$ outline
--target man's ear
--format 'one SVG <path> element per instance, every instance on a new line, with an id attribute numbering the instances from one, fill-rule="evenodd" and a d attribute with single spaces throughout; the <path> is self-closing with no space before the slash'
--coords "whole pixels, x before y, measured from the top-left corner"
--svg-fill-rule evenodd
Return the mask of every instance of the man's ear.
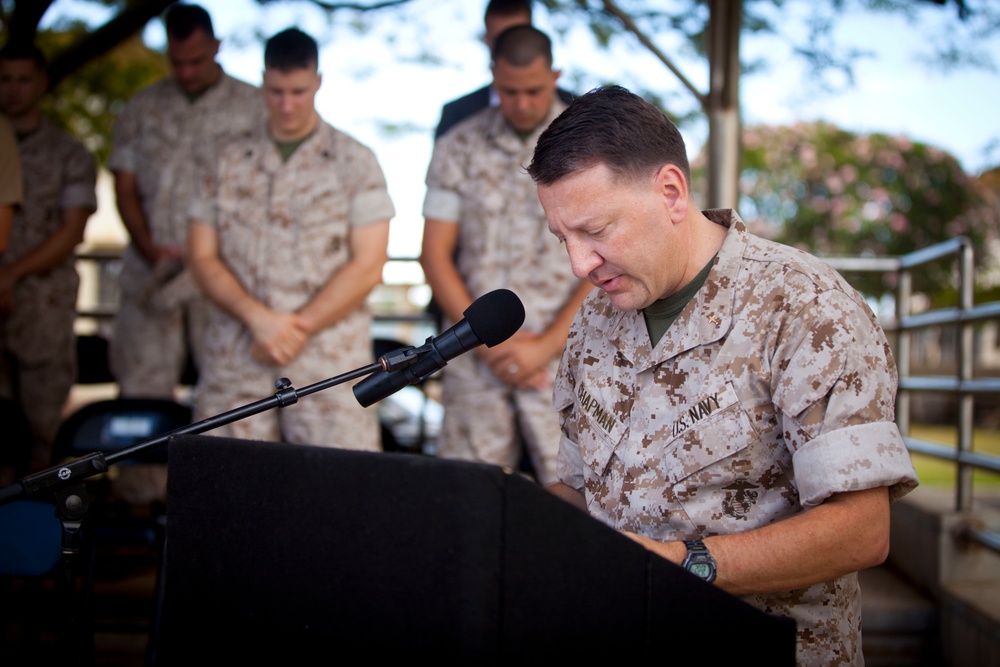
<path id="1" fill-rule="evenodd" d="M 689 193 L 687 181 L 682 170 L 674 164 L 663 164 L 655 176 L 655 187 L 662 197 L 670 218 L 675 223 L 683 220 L 686 216 L 689 203 Z"/>

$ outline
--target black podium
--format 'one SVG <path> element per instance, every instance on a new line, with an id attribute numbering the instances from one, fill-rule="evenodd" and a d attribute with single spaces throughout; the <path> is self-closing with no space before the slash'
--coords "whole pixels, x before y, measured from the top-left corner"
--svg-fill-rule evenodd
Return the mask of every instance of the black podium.
<path id="1" fill-rule="evenodd" d="M 201 436 L 183 436 L 170 443 L 165 603 L 158 663 L 180 665 L 278 660 L 278 664 L 329 664 L 362 660 L 430 658 L 436 664 L 488 664 L 537 659 L 656 658 L 667 663 L 740 664 L 752 657 L 769 665 L 794 665 L 794 622 L 770 616 L 682 571 L 520 476 L 493 466 L 442 460 L 409 454 L 368 453 Z"/>

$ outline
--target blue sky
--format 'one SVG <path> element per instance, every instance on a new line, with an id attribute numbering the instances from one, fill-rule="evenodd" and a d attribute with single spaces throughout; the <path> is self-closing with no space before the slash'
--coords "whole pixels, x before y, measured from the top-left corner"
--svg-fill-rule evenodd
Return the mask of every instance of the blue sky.
<path id="1" fill-rule="evenodd" d="M 323 84 L 316 102 L 324 118 L 372 147 L 383 166 L 397 210 L 389 250 L 395 256 L 414 256 L 419 250 L 423 180 L 432 147 L 431 135 L 442 102 L 484 84 L 489 78 L 487 52 L 480 41 L 482 1 L 476 0 L 416 0 L 404 11 L 412 20 L 397 28 L 398 40 L 389 47 L 379 27 L 363 37 L 343 25 L 349 15 L 340 13 L 332 24 L 327 15 L 306 2 L 275 3 L 262 7 L 251 0 L 203 0 L 223 41 L 219 59 L 228 72 L 253 83 L 260 82 L 262 51 L 255 29 L 269 35 L 294 24 L 320 39 Z M 745 123 L 791 124 L 799 120 L 822 119 L 852 131 L 897 134 L 940 147 L 956 156 L 970 174 L 1000 164 L 1000 73 L 966 70 L 945 76 L 928 70 L 915 57 L 921 29 L 900 18 L 865 13 L 846 16 L 839 24 L 837 40 L 875 53 L 858 66 L 854 88 L 832 95 L 814 96 L 786 42 L 779 38 L 744 40 L 743 49 L 747 56 L 767 55 L 776 66 L 766 73 L 742 79 L 741 98 Z M 553 35 L 557 67 L 571 63 L 593 78 L 579 83 L 585 88 L 624 76 L 626 72 L 651 88 L 674 92 L 679 103 L 691 102 L 672 73 L 646 52 L 623 49 L 610 53 L 595 50 L 582 31 L 559 37 L 541 13 L 535 23 Z M 666 35 L 657 35 L 659 47 L 675 56 L 684 75 L 703 91 L 708 72 L 704 62 L 686 56 L 679 42 Z M 57 0 L 45 21 L 84 11 L 97 20 L 102 10 L 80 0 Z M 704 123 L 682 129 L 693 156 L 705 141 Z M 943 10 L 924 11 L 919 14 L 926 21 L 953 20 L 953 6 Z M 155 21 L 144 32 L 148 44 L 162 45 L 162 27 Z M 786 3 L 786 21 L 797 27 L 796 3 Z M 416 60 L 424 50 L 441 58 L 435 66 Z M 1000 37 L 985 46 L 1000 65 Z M 385 124 L 406 125 L 406 131 L 385 133 Z"/>

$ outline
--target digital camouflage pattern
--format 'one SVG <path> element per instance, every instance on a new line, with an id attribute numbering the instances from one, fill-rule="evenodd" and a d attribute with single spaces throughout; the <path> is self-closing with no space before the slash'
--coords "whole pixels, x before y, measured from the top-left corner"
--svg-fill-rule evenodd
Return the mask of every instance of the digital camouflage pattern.
<path id="1" fill-rule="evenodd" d="M 195 191 L 194 168 L 198 152 L 210 152 L 266 123 L 266 112 L 259 89 L 222 73 L 218 82 L 192 101 L 170 76 L 134 94 L 116 120 L 109 169 L 135 173 L 142 205 L 153 238 L 159 245 L 187 246 L 187 213 Z M 198 362 L 200 345 L 210 308 L 184 265 L 170 261 L 152 268 L 131 243 L 124 252 L 120 280 L 121 298 L 111 346 L 112 367 L 123 396 L 154 396 L 172 398 L 190 348 Z"/>
<path id="2" fill-rule="evenodd" d="M 572 326 L 555 389 L 555 407 L 560 411 L 563 435 L 559 458 L 559 477 L 570 486 L 583 491 L 591 514 L 615 529 L 632 531 L 660 541 L 687 540 L 757 529 L 821 504 L 830 494 L 886 486 L 893 501 L 913 489 L 918 482 L 908 453 L 894 422 L 897 379 L 893 356 L 879 324 L 861 296 L 823 262 L 802 252 L 752 236 L 733 210 L 706 211 L 706 216 L 730 230 L 705 284 L 653 350 L 641 311 L 616 312 L 602 291 L 591 294 Z M 794 617 L 798 624 L 797 660 L 800 665 L 861 664 L 860 603 L 856 573 L 827 582 L 785 593 L 746 596 L 747 601 L 770 614 Z"/>
<path id="3" fill-rule="evenodd" d="M 202 171 L 201 193 L 192 206 L 190 218 L 217 227 L 220 257 L 251 296 L 275 311 L 295 312 L 307 303 L 350 258 L 350 229 L 392 218 L 395 213 L 380 166 L 371 150 L 323 121 L 284 163 L 264 124 L 249 138 L 229 145 L 220 152 L 215 168 Z M 274 394 L 274 381 L 284 375 L 298 388 L 374 363 L 370 312 L 363 306 L 339 322 L 313 336 L 298 359 L 283 367 L 264 366 L 250 358 L 251 335 L 242 323 L 217 309 L 213 310 L 205 341 L 206 356 L 197 388 L 196 412 L 201 419 Z M 312 394 L 289 407 L 259 414 L 219 429 L 220 435 L 366 450 L 380 450 L 380 434 L 375 411 L 360 407 L 348 382 Z"/>
<path id="4" fill-rule="evenodd" d="M 0 114 L 0 206 L 20 205 L 23 201 L 23 194 L 22 177 L 18 155 L 17 143 L 14 132 L 8 120 L 4 115 Z"/>
<path id="5" fill-rule="evenodd" d="M 522 331 L 543 332 L 579 285 L 564 249 L 548 229 L 535 184 L 524 169 L 530 163 L 538 136 L 566 106 L 556 100 L 547 119 L 524 141 L 507 124 L 499 107 L 485 109 L 464 120 L 436 142 L 426 179 L 427 193 L 423 209 L 424 217 L 459 224 L 457 268 L 473 300 L 496 288 L 508 288 L 520 297 L 526 313 Z M 536 472 L 543 483 L 554 482 L 559 436 L 558 420 L 551 409 L 551 391 L 513 388 L 497 380 L 489 368 L 473 354 L 456 357 L 443 373 L 444 420 L 438 450 L 443 457 L 482 461 L 516 468 L 520 456 L 518 432 L 523 435 Z M 550 372 L 553 377 L 559 360 L 552 359 Z"/>
<path id="6" fill-rule="evenodd" d="M 31 464 L 34 471 L 50 466 L 52 445 L 62 418 L 62 411 L 76 377 L 76 355 L 73 325 L 75 319 L 79 281 L 74 258 L 72 253 L 48 272 L 24 276 L 14 287 L 14 311 L 0 318 L 0 391 L 5 398 L 17 395 L 32 428 L 35 440 Z M 96 208 L 96 169 L 93 157 L 80 142 L 43 120 L 39 128 L 22 139 L 19 144 L 25 203 L 14 215 L 7 253 L 0 255 L 0 265 L 7 265 L 30 252 L 59 230 L 64 225 L 64 209 L 79 208 L 92 213 Z"/>

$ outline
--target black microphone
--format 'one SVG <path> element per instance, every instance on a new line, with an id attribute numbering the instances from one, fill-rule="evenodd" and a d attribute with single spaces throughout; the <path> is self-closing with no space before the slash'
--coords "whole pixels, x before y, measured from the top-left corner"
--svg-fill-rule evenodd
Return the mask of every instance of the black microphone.
<path id="1" fill-rule="evenodd" d="M 392 370 L 392 364 L 382 360 L 383 367 L 391 370 L 377 371 L 354 386 L 353 390 L 357 400 L 365 408 L 407 386 L 419 383 L 446 365 L 449 360 L 482 344 L 491 347 L 503 342 L 515 333 L 524 322 L 525 312 L 520 300 L 511 290 L 497 289 L 476 299 L 463 313 L 464 319 L 436 337 L 429 337 L 423 346 L 406 352 L 407 356 L 416 360 L 398 370 Z"/>

